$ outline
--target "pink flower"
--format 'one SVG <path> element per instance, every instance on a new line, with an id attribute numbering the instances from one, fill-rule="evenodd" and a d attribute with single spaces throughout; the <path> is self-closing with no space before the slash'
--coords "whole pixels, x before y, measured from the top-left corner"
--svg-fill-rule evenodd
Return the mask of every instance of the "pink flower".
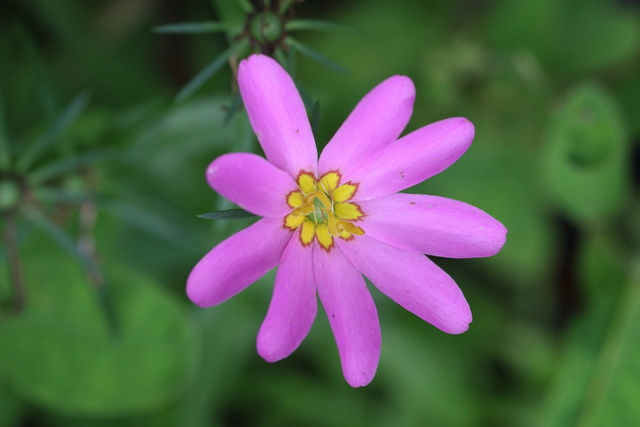
<path id="1" fill-rule="evenodd" d="M 377 310 L 363 277 L 363 273 L 381 292 L 406 309 L 445 332 L 457 335 L 467 330 L 472 317 L 468 303 L 453 279 L 423 254 L 454 258 L 486 257 L 496 254 L 504 245 L 507 230 L 500 222 L 473 206 L 443 197 L 397 193 L 445 170 L 465 152 L 472 142 L 475 127 L 465 118 L 451 118 L 430 124 L 398 139 L 411 116 L 415 90 L 410 78 L 395 75 L 382 82 L 363 98 L 325 148 L 318 161 L 316 146 L 304 106 L 292 79 L 280 65 L 268 56 L 253 55 L 239 65 L 238 83 L 252 126 L 268 160 L 251 153 L 223 154 L 209 165 L 205 176 L 213 189 L 243 208 L 264 218 L 214 247 L 194 268 L 187 281 L 187 294 L 192 301 L 204 307 L 218 304 L 237 294 L 278 264 L 272 300 L 257 338 L 257 352 L 270 363 L 285 358 L 296 349 L 308 333 L 317 313 L 317 292 L 328 317 L 338 348 L 346 381 L 355 388 L 370 383 L 379 363 L 381 337 Z"/>

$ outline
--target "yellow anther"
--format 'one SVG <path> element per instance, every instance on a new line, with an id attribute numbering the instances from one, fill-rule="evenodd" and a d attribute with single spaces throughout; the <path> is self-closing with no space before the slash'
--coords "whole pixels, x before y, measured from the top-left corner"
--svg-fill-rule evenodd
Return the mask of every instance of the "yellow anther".
<path id="1" fill-rule="evenodd" d="M 341 226 L 343 229 L 343 231 L 346 231 L 351 234 L 362 235 L 366 234 L 365 233 L 363 229 L 349 222 L 345 221 L 338 221 L 338 226 Z"/>
<path id="2" fill-rule="evenodd" d="M 305 204 L 293 210 L 290 215 L 294 216 L 304 216 L 308 215 L 314 211 L 314 207 L 313 205 Z"/>
<path id="3" fill-rule="evenodd" d="M 327 222 L 328 232 L 330 235 L 336 237 L 340 235 L 341 231 L 338 231 L 337 223 L 335 217 L 331 212 L 327 212 L 328 216 Z"/>
<path id="4" fill-rule="evenodd" d="M 330 200 L 326 194 L 320 191 L 316 190 L 309 193 L 305 196 L 304 201 L 305 204 L 309 204 L 313 205 L 313 199 L 316 198 L 324 205 L 327 210 L 331 210 L 332 208 L 332 204 Z"/>

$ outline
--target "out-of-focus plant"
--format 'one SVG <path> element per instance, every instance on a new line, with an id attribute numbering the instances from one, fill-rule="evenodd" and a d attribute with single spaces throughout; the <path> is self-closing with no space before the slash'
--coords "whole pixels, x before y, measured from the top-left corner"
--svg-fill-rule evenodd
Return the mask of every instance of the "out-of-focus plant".
<path id="1" fill-rule="evenodd" d="M 87 106 L 90 97 L 83 92 L 71 102 L 45 131 L 32 142 L 25 141 L 13 142 L 3 125 L 3 112 L 0 107 L 0 212 L 3 220 L 4 248 L 8 256 L 15 309 L 21 309 L 25 302 L 23 264 L 20 256 L 19 239 L 19 229 L 21 221 L 25 220 L 52 238 L 61 247 L 80 262 L 98 289 L 102 286 L 104 279 L 95 256 L 92 234 L 95 206 L 89 166 L 113 155 L 109 150 L 102 149 L 79 152 L 64 140 L 68 129 Z M 70 213 L 66 208 L 70 204 L 80 204 L 77 242 L 58 224 L 59 220 L 67 221 Z"/>
<path id="2" fill-rule="evenodd" d="M 254 3 L 247 0 L 213 0 L 212 2 L 222 21 L 212 21 L 168 24 L 154 28 L 157 33 L 189 34 L 222 32 L 226 34 L 230 46 L 219 54 L 182 89 L 176 97 L 176 101 L 183 101 L 192 95 L 205 83 L 213 77 L 229 61 L 235 69 L 240 58 L 250 53 L 262 53 L 276 58 L 293 75 L 295 67 L 295 54 L 298 52 L 319 63 L 338 72 L 347 73 L 347 69 L 336 63 L 302 43 L 290 34 L 299 31 L 313 31 L 334 32 L 345 31 L 346 27 L 334 23 L 318 20 L 294 19 L 294 0 L 260 0 Z M 241 98 L 237 96 L 230 111 L 235 111 L 241 103 Z"/>

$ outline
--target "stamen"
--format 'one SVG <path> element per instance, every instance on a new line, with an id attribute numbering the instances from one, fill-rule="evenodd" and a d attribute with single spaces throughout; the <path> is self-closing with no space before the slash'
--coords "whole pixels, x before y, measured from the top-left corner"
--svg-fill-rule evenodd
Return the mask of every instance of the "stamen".
<path id="1" fill-rule="evenodd" d="M 311 205 L 306 204 L 294 209 L 291 213 L 291 215 L 295 217 L 300 216 L 305 216 L 310 214 L 314 211 L 314 207 Z"/>
<path id="2" fill-rule="evenodd" d="M 316 198 L 320 200 L 324 205 L 327 210 L 331 210 L 332 208 L 332 204 L 330 200 L 327 196 L 327 195 L 320 191 L 316 190 L 307 194 L 304 199 L 304 203 L 306 204 L 310 204 L 314 198 Z"/>
<path id="3" fill-rule="evenodd" d="M 360 227 L 356 226 L 353 224 L 349 222 L 345 221 L 338 221 L 338 225 L 342 226 L 344 230 L 343 231 L 345 230 L 351 234 L 361 235 L 365 234 L 364 230 Z"/>

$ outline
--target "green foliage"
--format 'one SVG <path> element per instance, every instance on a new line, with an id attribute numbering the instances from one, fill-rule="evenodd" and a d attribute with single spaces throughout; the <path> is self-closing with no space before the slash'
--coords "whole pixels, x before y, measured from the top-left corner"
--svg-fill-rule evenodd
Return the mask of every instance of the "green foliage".
<path id="1" fill-rule="evenodd" d="M 41 239 L 30 238 L 24 249 L 31 255 L 24 260 L 28 267 L 25 273 L 30 303 L 24 312 L 3 320 L 0 326 L 0 377 L 19 394 L 56 411 L 107 416 L 147 411 L 158 407 L 181 395 L 192 380 L 199 347 L 196 332 L 184 309 L 163 292 L 154 281 L 126 267 L 113 266 L 108 269 L 105 284 L 92 283 L 64 253 Z M 118 330 L 110 331 L 103 311 L 97 301 L 95 286 L 107 286 L 112 297 Z M 55 280 L 51 281 L 51 271 L 56 271 Z"/>
<path id="2" fill-rule="evenodd" d="M 587 241 L 582 252 L 583 275 L 591 282 L 588 308 L 574 323 L 568 332 L 559 361 L 558 374 L 551 387 L 540 425 L 557 426 L 575 425 L 588 426 L 611 425 L 633 425 L 640 415 L 640 411 L 635 403 L 640 391 L 637 379 L 640 374 L 640 340 L 636 331 L 640 316 L 640 279 L 638 266 L 634 264 L 629 276 L 625 277 L 624 268 L 616 257 L 615 248 L 601 236 L 594 236 Z"/>
<path id="3" fill-rule="evenodd" d="M 588 84 L 576 87 L 569 93 L 564 105 L 551 125 L 547 139 L 543 167 L 550 191 L 569 214 L 581 222 L 592 222 L 601 221 L 620 213 L 627 198 L 629 170 L 629 156 L 628 139 L 618 107 L 612 97 L 604 89 Z"/>
<path id="4" fill-rule="evenodd" d="M 640 135 L 640 9 L 634 3 L 609 0 L 537 0 L 480 2 L 359 0 L 351 2 L 217 0 L 76 2 L 69 0 L 3 1 L 0 16 L 0 287 L 0 426 L 191 427 L 252 425 L 359 426 L 628 426 L 640 419 L 640 333 L 640 198 L 638 193 L 637 154 Z M 501 221 L 509 230 L 503 251 L 492 258 L 470 260 L 434 259 L 456 280 L 469 301 L 474 319 L 468 332 L 456 337 L 444 334 L 405 311 L 371 287 L 382 327 L 382 358 L 374 381 L 365 389 L 352 389 L 344 382 L 334 338 L 322 307 L 308 337 L 289 358 L 270 365 L 256 354 L 255 338 L 269 306 L 275 270 L 229 301 L 205 310 L 189 302 L 183 288 L 191 267 L 213 246 L 256 220 L 211 190 L 204 176 L 208 163 L 228 151 L 262 153 L 243 107 L 234 74 L 241 58 L 256 50 L 273 56 L 291 73 L 305 103 L 319 152 L 365 93 L 391 74 L 409 75 L 417 88 L 413 114 L 405 133 L 446 117 L 465 116 L 476 126 L 473 145 L 451 168 L 408 191 L 454 198 L 475 205 Z"/>

